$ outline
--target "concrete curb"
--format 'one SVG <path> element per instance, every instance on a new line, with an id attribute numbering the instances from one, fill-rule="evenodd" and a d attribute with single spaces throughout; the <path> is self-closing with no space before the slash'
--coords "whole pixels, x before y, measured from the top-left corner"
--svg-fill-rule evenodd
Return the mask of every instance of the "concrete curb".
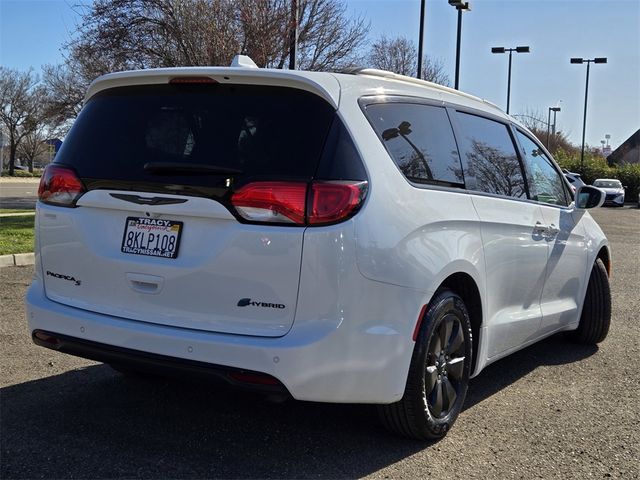
<path id="1" fill-rule="evenodd" d="M 18 254 L 0 255 L 0 267 L 19 266 L 23 266 L 34 265 L 35 258 L 33 253 L 22 253 Z"/>
<path id="2" fill-rule="evenodd" d="M 40 177 L 16 177 L 0 176 L 0 184 L 23 183 L 40 183 Z"/>
<path id="3" fill-rule="evenodd" d="M 0 213 L 0 218 L 11 217 L 30 216 L 34 216 L 35 214 L 35 212 L 23 212 L 19 213 Z"/>

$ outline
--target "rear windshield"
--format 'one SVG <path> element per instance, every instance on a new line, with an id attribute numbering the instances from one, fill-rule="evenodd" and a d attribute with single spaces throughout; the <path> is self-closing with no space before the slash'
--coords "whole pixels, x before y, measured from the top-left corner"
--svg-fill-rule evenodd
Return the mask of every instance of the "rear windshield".
<path id="1" fill-rule="evenodd" d="M 206 173 L 200 166 L 235 170 L 233 183 L 243 183 L 256 178 L 307 179 L 313 176 L 335 113 L 334 109 L 320 97 L 304 91 L 281 87 L 230 85 L 174 85 L 164 84 L 109 89 L 95 96 L 86 104 L 56 158 L 56 162 L 74 167 L 80 177 L 88 184 L 103 188 L 113 187 L 113 181 L 131 184 L 171 184 L 176 191 L 176 184 L 217 187 L 229 182 L 229 174 L 216 173 L 212 170 Z M 179 168 L 172 170 L 171 166 L 188 165 L 193 171 L 187 173 Z M 164 168 L 153 170 L 148 164 L 159 165 Z"/>

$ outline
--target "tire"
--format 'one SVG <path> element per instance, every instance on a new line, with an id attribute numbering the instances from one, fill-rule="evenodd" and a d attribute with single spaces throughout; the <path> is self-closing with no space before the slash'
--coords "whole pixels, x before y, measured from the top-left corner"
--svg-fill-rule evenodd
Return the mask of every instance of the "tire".
<path id="1" fill-rule="evenodd" d="M 436 293 L 424 315 L 413 353 L 403 398 L 396 403 L 378 406 L 378 412 L 384 426 L 393 432 L 403 436 L 421 440 L 437 440 L 444 437 L 455 421 L 462 408 L 468 387 L 472 355 L 472 340 L 470 319 L 463 301 L 458 295 L 449 290 L 443 290 Z"/>
<path id="2" fill-rule="evenodd" d="M 587 344 L 595 344 L 599 343 L 605 339 L 609 331 L 611 314 L 611 297 L 609 280 L 605 266 L 601 259 L 596 259 L 590 275 L 581 316 L 578 328 L 572 334 L 572 339 L 578 343 Z"/>

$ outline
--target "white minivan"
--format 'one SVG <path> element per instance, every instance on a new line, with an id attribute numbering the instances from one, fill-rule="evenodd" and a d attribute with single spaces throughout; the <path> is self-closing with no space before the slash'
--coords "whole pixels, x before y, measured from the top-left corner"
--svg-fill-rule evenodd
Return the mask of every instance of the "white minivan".
<path id="1" fill-rule="evenodd" d="M 598 343 L 608 334 L 611 306 L 608 276 L 612 263 L 606 237 L 586 209 L 603 204 L 602 191 L 582 185 L 574 196 L 553 158 L 526 128 L 488 102 L 445 87 L 388 72 L 366 69 L 343 74 L 257 69 L 245 57 L 233 67 L 174 68 L 115 73 L 98 78 L 88 90 L 82 112 L 41 180 L 36 216 L 36 274 L 27 296 L 27 318 L 35 344 L 107 363 L 120 371 L 205 376 L 231 384 L 318 402 L 377 404 L 383 424 L 397 433 L 421 440 L 444 437 L 461 410 L 470 379 L 491 363 L 556 332 L 567 331 L 579 342 Z"/>

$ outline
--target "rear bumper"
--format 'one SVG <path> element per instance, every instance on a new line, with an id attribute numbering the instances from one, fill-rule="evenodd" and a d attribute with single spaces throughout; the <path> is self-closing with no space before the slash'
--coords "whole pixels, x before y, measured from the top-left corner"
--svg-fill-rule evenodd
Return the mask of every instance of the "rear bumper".
<path id="1" fill-rule="evenodd" d="M 64 353 L 114 365 L 129 367 L 136 371 L 146 372 L 176 377 L 203 378 L 237 388 L 262 391 L 266 393 L 281 394 L 288 394 L 287 390 L 278 380 L 268 375 L 257 372 L 160 355 L 109 345 L 41 330 L 33 330 L 32 339 L 35 344 Z"/>
<path id="2" fill-rule="evenodd" d="M 366 298 L 375 299 L 369 308 L 352 311 L 353 318 L 319 318 L 311 313 L 302 319 L 298 314 L 292 330 L 283 337 L 257 337 L 212 333 L 157 325 L 100 314 L 53 302 L 45 296 L 41 281 L 36 278 L 28 291 L 26 299 L 27 317 L 31 334 L 38 330 L 52 333 L 63 341 L 59 347 L 44 345 L 62 352 L 109 363 L 144 365 L 169 374 L 196 373 L 216 377 L 237 386 L 229 374 L 237 371 L 266 374 L 279 382 L 270 390 L 290 393 L 293 398 L 300 400 L 341 403 L 392 403 L 402 397 L 414 344 L 411 339 L 412 329 L 424 295 L 408 289 L 366 281 Z M 392 322 L 403 317 L 403 311 L 410 312 L 402 327 Z"/>

